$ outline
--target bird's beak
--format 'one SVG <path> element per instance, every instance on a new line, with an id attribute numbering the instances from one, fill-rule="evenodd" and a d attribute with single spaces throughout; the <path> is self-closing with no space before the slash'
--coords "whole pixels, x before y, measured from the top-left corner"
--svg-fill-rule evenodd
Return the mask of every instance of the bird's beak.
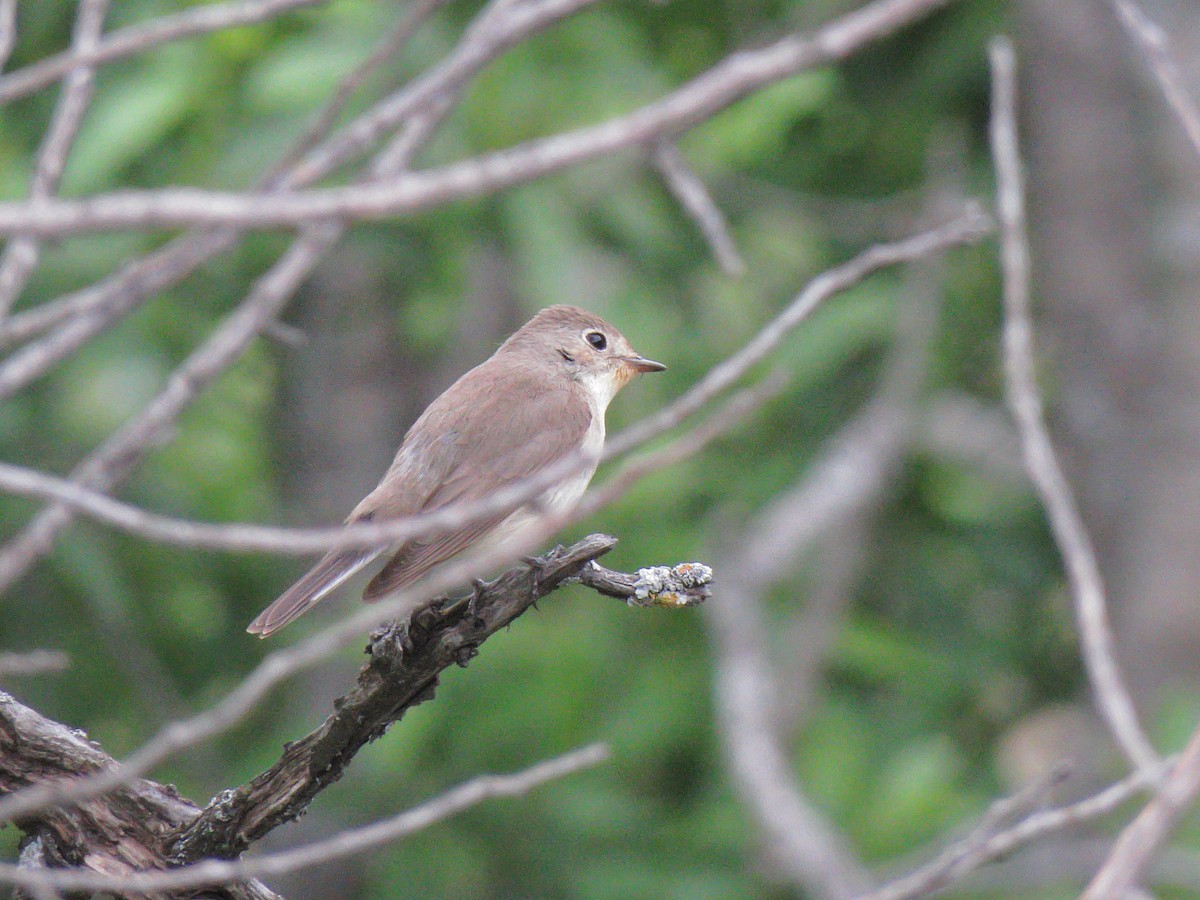
<path id="1" fill-rule="evenodd" d="M 659 372 L 664 371 L 668 368 L 665 364 L 642 357 L 640 356 L 623 357 L 623 361 L 633 370 L 638 373 Z"/>

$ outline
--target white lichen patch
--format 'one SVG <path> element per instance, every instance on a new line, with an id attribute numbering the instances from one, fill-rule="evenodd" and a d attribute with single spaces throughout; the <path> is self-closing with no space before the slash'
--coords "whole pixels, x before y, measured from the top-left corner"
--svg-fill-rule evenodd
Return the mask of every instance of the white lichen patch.
<path id="1" fill-rule="evenodd" d="M 629 605 L 670 607 L 675 608 L 695 605 L 705 600 L 705 593 L 694 590 L 712 582 L 712 569 L 702 563 L 681 563 L 673 567 L 657 566 L 639 569 L 634 587 L 634 596 L 629 598 Z"/>

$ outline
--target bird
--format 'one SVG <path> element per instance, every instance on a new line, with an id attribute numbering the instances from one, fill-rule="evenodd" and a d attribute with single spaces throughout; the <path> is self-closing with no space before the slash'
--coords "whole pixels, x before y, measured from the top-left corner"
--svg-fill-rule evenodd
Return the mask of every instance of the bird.
<path id="1" fill-rule="evenodd" d="M 507 339 L 489 358 L 463 375 L 431 403 L 410 427 L 381 481 L 351 512 L 344 523 L 383 522 L 477 500 L 534 476 L 573 454 L 582 454 L 583 469 L 575 469 L 527 503 L 510 512 L 501 512 L 455 528 L 405 541 L 394 547 L 332 550 L 255 618 L 246 631 L 265 638 L 296 619 L 389 549 L 393 555 L 366 586 L 362 599 L 373 602 L 415 582 L 437 565 L 470 548 L 484 546 L 494 549 L 519 542 L 546 512 L 563 513 L 575 506 L 593 476 L 605 438 L 605 412 L 613 397 L 638 374 L 664 371 L 667 366 L 639 355 L 619 331 L 599 316 L 575 306 L 555 305 L 543 309 Z"/>

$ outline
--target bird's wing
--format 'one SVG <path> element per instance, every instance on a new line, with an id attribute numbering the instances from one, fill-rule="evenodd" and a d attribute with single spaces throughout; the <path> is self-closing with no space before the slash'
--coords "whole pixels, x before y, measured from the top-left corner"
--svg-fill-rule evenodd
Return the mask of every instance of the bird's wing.
<path id="1" fill-rule="evenodd" d="M 382 552 L 379 548 L 330 552 L 307 573 L 265 609 L 259 615 L 247 628 L 248 632 L 264 638 L 291 622 L 347 580 Z"/>
<path id="2" fill-rule="evenodd" d="M 500 489 L 531 476 L 580 448 L 592 420 L 588 406 L 579 396 L 567 391 L 544 391 L 541 382 L 531 377 L 527 380 L 509 379 L 501 388 L 470 407 L 459 406 L 455 429 L 438 429 L 443 434 L 454 432 L 487 436 L 481 441 L 456 443 L 442 447 L 436 466 L 441 469 L 441 478 L 435 490 L 427 498 L 420 511 L 433 511 L 454 504 L 479 500 Z M 412 583 L 435 566 L 468 548 L 506 519 L 508 514 L 504 512 L 462 527 L 404 544 L 367 586 L 363 599 L 372 601 Z M 508 398 L 502 417 L 498 414 L 494 398 L 500 396 Z M 514 392 L 522 402 L 511 403 Z"/>
<path id="3" fill-rule="evenodd" d="M 364 590 L 363 599 L 368 602 L 373 602 L 414 582 L 440 563 L 465 550 L 498 525 L 507 516 L 499 515 L 475 522 L 470 526 L 442 534 L 427 542 L 411 541 L 398 550 L 379 572 L 373 577 Z"/>

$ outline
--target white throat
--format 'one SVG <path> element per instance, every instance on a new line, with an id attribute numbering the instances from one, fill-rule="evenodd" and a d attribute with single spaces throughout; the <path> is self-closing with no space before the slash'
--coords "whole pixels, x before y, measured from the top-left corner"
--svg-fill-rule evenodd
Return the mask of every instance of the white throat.
<path id="1" fill-rule="evenodd" d="M 606 410 L 610 402 L 622 386 L 615 373 L 610 370 L 600 371 L 592 371 L 580 372 L 576 377 L 586 396 L 593 415 L 594 420 L 599 419 L 603 431 L 603 421 Z"/>

